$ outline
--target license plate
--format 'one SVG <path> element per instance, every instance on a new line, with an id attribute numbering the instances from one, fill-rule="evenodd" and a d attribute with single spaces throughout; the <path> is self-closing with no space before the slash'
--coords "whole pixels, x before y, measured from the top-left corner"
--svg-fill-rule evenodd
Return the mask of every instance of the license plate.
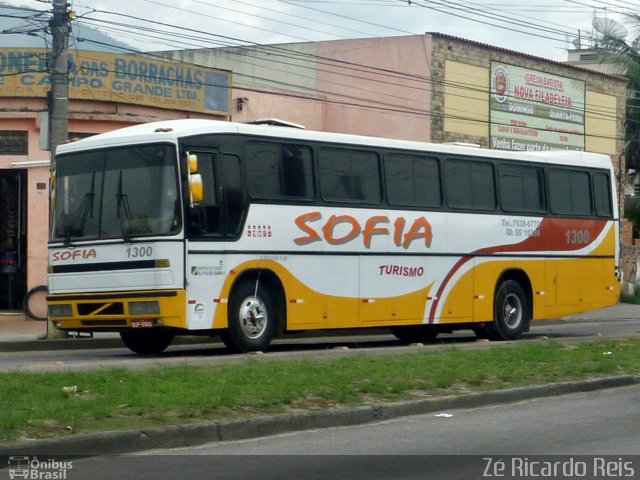
<path id="1" fill-rule="evenodd" d="M 131 327 L 134 328 L 148 328 L 153 327 L 153 324 L 151 320 L 133 320 L 131 323 Z"/>

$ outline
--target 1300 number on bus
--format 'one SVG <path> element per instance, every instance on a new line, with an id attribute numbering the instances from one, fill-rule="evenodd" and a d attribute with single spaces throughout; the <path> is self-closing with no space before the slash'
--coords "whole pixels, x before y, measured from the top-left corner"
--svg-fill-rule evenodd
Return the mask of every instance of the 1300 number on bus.
<path id="1" fill-rule="evenodd" d="M 567 230 L 565 234 L 567 244 L 572 245 L 587 245 L 590 241 L 590 232 L 587 230 Z"/>
<path id="2" fill-rule="evenodd" d="M 153 256 L 153 246 L 133 246 L 126 248 L 127 258 L 138 258 L 149 257 Z"/>

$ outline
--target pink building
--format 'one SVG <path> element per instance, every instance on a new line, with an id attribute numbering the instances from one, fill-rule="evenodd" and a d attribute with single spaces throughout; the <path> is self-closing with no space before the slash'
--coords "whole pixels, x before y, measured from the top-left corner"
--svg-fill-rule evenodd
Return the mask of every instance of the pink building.
<path id="1" fill-rule="evenodd" d="M 27 292 L 47 283 L 47 255 L 50 154 L 47 143 L 48 135 L 47 95 L 49 80 L 41 61 L 46 51 L 38 49 L 0 49 L 0 99 L 2 107 L 0 113 L 0 312 L 21 311 L 25 306 L 24 299 Z M 166 119 L 193 117 L 229 120 L 230 72 L 131 55 L 75 51 L 72 55 L 69 96 L 69 139 L 79 138 L 135 124 Z M 43 293 L 39 293 L 27 303 L 31 313 L 40 317 L 47 316 Z"/>

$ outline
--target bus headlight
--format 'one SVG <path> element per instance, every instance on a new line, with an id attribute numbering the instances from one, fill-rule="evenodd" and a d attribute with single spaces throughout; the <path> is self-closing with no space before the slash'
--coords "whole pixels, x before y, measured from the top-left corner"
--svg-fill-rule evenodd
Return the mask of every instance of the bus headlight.
<path id="1" fill-rule="evenodd" d="M 159 302 L 157 301 L 140 301 L 136 302 L 128 302 L 130 315 L 160 314 Z"/>
<path id="2" fill-rule="evenodd" d="M 48 306 L 48 315 L 50 318 L 61 317 L 68 317 L 72 316 L 72 304 L 52 304 Z"/>

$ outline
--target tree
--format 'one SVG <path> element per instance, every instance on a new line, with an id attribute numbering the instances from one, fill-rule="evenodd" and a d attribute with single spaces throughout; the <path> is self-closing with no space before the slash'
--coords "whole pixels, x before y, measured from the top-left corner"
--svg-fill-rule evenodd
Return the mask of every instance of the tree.
<path id="1" fill-rule="evenodd" d="M 628 33 L 625 37 L 613 35 L 604 35 L 599 41 L 599 46 L 603 49 L 602 56 L 602 62 L 614 66 L 612 73 L 627 77 L 627 88 L 624 154 L 626 169 L 636 169 L 636 177 L 640 171 L 640 14 L 632 13 L 624 14 Z M 625 215 L 633 224 L 633 238 L 640 238 L 640 198 L 625 198 Z"/>
<path id="2" fill-rule="evenodd" d="M 614 73 L 627 77 L 627 89 L 628 93 L 626 106 L 625 141 L 625 158 L 627 168 L 640 168 L 640 14 L 634 13 L 624 14 L 629 34 L 624 38 L 605 34 L 600 40 L 600 46 L 604 49 L 601 62 L 614 65 Z"/>

